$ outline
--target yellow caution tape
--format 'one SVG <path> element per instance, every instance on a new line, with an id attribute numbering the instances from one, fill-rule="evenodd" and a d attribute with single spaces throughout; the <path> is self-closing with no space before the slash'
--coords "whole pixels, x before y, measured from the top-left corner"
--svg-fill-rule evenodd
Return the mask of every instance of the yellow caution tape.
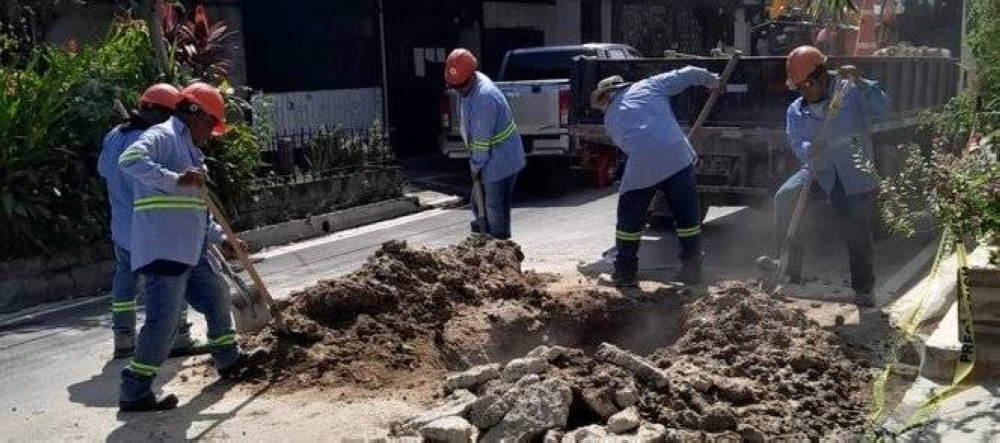
<path id="1" fill-rule="evenodd" d="M 895 432 L 897 435 L 925 424 L 939 408 L 942 402 L 963 391 L 962 384 L 974 370 L 976 349 L 971 310 L 971 299 L 968 278 L 969 274 L 968 263 L 968 256 L 961 234 L 952 235 L 950 229 L 946 228 L 942 236 L 930 275 L 932 279 L 937 276 L 944 252 L 949 246 L 953 246 L 958 260 L 958 275 L 957 294 L 961 349 L 952 383 L 943 389 L 935 393 L 916 409 L 903 428 Z M 875 380 L 873 390 L 875 409 L 871 418 L 871 423 L 880 423 L 886 411 L 884 389 L 892 368 L 897 362 L 896 352 L 892 352 L 892 359 Z M 905 343 L 914 333 L 918 325 L 918 316 L 929 294 L 924 294 L 917 305 L 906 317 L 906 321 L 901 329 L 901 340 L 895 344 Z"/>

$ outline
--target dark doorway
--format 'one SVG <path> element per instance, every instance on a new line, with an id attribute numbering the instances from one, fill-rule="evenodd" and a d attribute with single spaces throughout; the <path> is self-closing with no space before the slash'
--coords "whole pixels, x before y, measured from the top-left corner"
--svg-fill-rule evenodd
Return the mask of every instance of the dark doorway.
<path id="1" fill-rule="evenodd" d="M 602 38 L 601 16 L 601 0 L 581 0 L 581 38 L 584 43 L 601 42 Z"/>
<path id="2" fill-rule="evenodd" d="M 457 46 L 460 30 L 474 26 L 475 22 L 481 22 L 482 11 L 480 2 L 458 2 L 442 0 L 425 0 L 418 2 L 399 0 L 383 0 L 384 4 L 389 113 L 392 143 L 398 155 L 408 157 L 438 153 L 438 136 L 440 129 L 439 103 L 444 90 L 443 69 L 447 52 Z"/>
<path id="3" fill-rule="evenodd" d="M 482 34 L 482 48 L 481 61 L 482 71 L 492 78 L 497 79 L 506 52 L 510 50 L 544 45 L 544 32 L 530 28 L 499 28 L 497 29 L 483 29 Z"/>

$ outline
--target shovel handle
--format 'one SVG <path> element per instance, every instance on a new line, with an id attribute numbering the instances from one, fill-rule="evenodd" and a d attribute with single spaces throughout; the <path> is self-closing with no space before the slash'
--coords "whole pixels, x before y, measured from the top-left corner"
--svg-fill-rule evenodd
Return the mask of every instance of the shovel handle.
<path id="1" fill-rule="evenodd" d="M 693 138 L 697 135 L 711 111 L 713 110 L 715 104 L 722 93 L 722 89 L 727 85 L 730 77 L 741 58 L 742 52 L 737 50 L 733 53 L 720 77 L 719 88 L 714 89 L 702 109 L 695 122 L 692 126 L 687 135 L 688 140 Z"/>
<path id="2" fill-rule="evenodd" d="M 247 271 L 254 283 L 259 293 L 263 296 L 269 307 L 273 308 L 275 304 L 273 299 L 260 276 L 243 248 L 236 244 L 238 237 L 213 198 L 205 191 L 203 198 L 208 206 L 213 217 L 222 227 L 227 237 L 230 241 L 236 255 L 241 264 Z"/>

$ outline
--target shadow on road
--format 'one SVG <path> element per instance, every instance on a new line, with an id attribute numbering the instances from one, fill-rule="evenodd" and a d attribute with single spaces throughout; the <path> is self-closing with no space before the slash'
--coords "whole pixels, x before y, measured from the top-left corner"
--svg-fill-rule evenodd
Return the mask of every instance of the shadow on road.
<path id="1" fill-rule="evenodd" d="M 93 376 L 88 380 L 73 384 L 67 387 L 70 402 L 88 407 L 101 408 L 117 408 L 121 371 L 130 360 L 126 358 L 106 361 L 100 373 Z M 184 367 L 183 360 L 175 359 L 166 362 L 158 373 L 154 383 L 154 389 L 158 390 L 162 385 L 169 381 Z"/>
<path id="2" fill-rule="evenodd" d="M 159 413 L 119 413 L 117 417 L 125 422 L 107 437 L 106 441 L 110 443 L 121 443 L 141 441 L 197 441 L 207 437 L 223 423 L 233 418 L 244 408 L 270 389 L 270 384 L 265 385 L 233 408 L 222 412 L 205 413 L 204 411 L 215 405 L 236 385 L 231 382 L 219 380 L 204 387 L 195 397 L 175 410 Z M 197 434 L 188 438 L 188 431 L 195 422 L 209 422 L 211 423 Z"/>

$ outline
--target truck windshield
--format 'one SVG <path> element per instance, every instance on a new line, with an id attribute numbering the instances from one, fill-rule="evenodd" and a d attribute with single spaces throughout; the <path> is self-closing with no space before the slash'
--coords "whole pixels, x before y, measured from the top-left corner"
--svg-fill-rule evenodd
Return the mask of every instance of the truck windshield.
<path id="1" fill-rule="evenodd" d="M 571 75 L 572 61 L 574 57 L 583 55 L 590 56 L 596 56 L 596 51 L 581 48 L 569 50 L 557 50 L 541 52 L 509 54 L 505 62 L 504 68 L 500 75 L 500 80 L 505 81 L 539 80 L 558 79 L 568 79 Z"/>

